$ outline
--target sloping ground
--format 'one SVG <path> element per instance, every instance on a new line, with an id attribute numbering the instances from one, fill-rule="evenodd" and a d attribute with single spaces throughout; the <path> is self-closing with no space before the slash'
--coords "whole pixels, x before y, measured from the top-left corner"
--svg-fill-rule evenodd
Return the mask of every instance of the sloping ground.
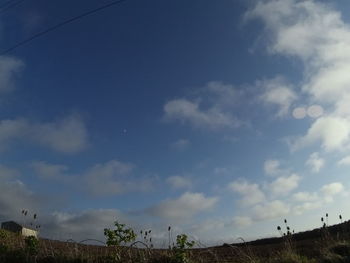
<path id="1" fill-rule="evenodd" d="M 350 221 L 340 224 L 324 228 L 307 231 L 281 238 L 270 238 L 257 240 L 245 243 L 233 244 L 214 247 L 186 250 L 196 262 L 245 262 L 283 262 L 281 261 L 270 261 L 271 258 L 280 258 L 282 253 L 299 254 L 311 258 L 321 258 L 332 249 L 337 253 L 350 253 L 350 245 L 346 245 L 344 249 L 339 241 L 346 240 L 350 241 Z M 37 259 L 46 259 L 42 262 L 68 262 L 67 258 L 73 260 L 70 262 L 110 262 L 111 257 L 114 253 L 115 249 L 111 247 L 81 244 L 57 241 L 46 239 L 39 239 Z M 121 247 L 119 250 L 124 261 L 120 262 L 174 262 L 168 260 L 173 251 L 165 249 L 153 249 L 149 250 L 145 249 L 125 247 Z M 6 240 L 0 238 L 0 249 L 2 244 L 15 251 L 25 251 L 26 245 L 23 238 L 15 234 L 8 232 Z M 349 261 L 299 261 L 299 259 L 292 261 L 282 261 L 285 262 L 350 262 L 350 255 L 345 254 L 347 259 L 349 255 Z M 0 250 L 0 260 L 1 258 L 1 248 Z M 148 261 L 143 259 L 153 259 Z M 80 261 L 74 260 L 72 259 L 79 259 Z M 338 247 L 334 247 L 336 243 Z"/>
<path id="2" fill-rule="evenodd" d="M 297 241 L 295 242 L 306 240 L 319 239 L 325 236 L 325 229 L 323 228 L 317 228 L 319 229 L 315 229 L 307 231 L 296 233 L 292 235 L 293 237 L 293 241 Z M 350 234 L 350 220 L 342 223 L 330 226 L 326 228 L 329 234 L 333 236 L 337 236 L 337 235 L 341 236 L 348 235 Z M 259 239 L 257 240 L 244 243 L 230 244 L 232 245 L 237 246 L 241 246 L 252 245 L 250 246 L 264 245 L 277 244 L 283 242 L 283 237 L 277 237 L 275 238 L 269 238 Z"/>

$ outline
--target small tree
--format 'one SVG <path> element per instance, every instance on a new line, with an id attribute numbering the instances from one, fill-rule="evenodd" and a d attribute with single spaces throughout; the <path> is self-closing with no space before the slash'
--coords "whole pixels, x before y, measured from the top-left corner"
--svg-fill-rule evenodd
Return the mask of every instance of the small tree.
<path id="1" fill-rule="evenodd" d="M 36 256 L 39 252 L 39 240 L 34 236 L 29 236 L 25 238 L 25 249 L 29 256 Z"/>
<path id="2" fill-rule="evenodd" d="M 122 224 L 117 221 L 115 221 L 115 225 L 116 229 L 112 230 L 107 228 L 104 229 L 104 235 L 106 236 L 107 242 L 106 241 L 107 246 L 114 246 L 115 248 L 115 261 L 120 262 L 121 262 L 121 257 L 119 247 L 122 243 L 127 244 L 125 243 L 131 242 L 135 240 L 137 236 L 133 230 L 132 228 L 125 228 L 125 224 Z"/>
<path id="3" fill-rule="evenodd" d="M 125 228 L 125 224 L 122 224 L 117 221 L 115 221 L 116 230 L 112 230 L 107 228 L 104 229 L 104 235 L 106 236 L 107 240 L 107 246 L 120 246 L 122 242 L 123 243 L 125 244 L 126 243 L 131 242 L 135 240 L 137 236 L 133 230 L 132 228 Z"/>
<path id="4" fill-rule="evenodd" d="M 195 245 L 195 241 L 188 241 L 187 238 L 188 238 L 186 234 L 180 234 L 182 235 L 177 235 L 176 241 L 176 245 L 173 249 L 175 253 L 173 260 L 174 260 L 174 263 L 186 263 L 190 262 L 186 252 L 186 250 L 191 248 Z"/>

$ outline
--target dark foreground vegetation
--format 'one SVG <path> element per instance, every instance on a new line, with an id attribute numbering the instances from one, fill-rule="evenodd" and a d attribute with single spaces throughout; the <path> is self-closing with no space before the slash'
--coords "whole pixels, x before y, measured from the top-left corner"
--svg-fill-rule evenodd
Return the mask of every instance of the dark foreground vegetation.
<path id="1" fill-rule="evenodd" d="M 96 262 L 105 263 L 131 262 L 164 263 L 228 262 L 257 263 L 339 263 L 350 262 L 350 221 L 332 226 L 326 226 L 310 231 L 293 234 L 289 230 L 285 233 L 281 232 L 281 237 L 264 239 L 236 244 L 226 244 L 222 246 L 206 248 L 191 248 L 196 243 L 188 240 L 187 235 L 178 235 L 176 241 L 167 249 L 153 249 L 150 243 L 150 231 L 141 233 L 142 241 L 129 242 L 135 240 L 136 236 L 132 230 L 117 222 L 115 230 L 106 229 L 107 246 L 87 245 L 70 242 L 63 242 L 31 237 L 24 238 L 16 234 L 0 229 L 0 262 L 19 263 L 49 263 L 53 262 L 84 263 Z M 128 243 L 128 246 L 121 246 L 122 243 Z"/>

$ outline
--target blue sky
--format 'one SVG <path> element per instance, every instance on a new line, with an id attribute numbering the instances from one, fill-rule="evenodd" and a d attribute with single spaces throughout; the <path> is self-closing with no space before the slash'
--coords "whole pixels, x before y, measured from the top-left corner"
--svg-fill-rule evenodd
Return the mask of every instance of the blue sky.
<path id="1" fill-rule="evenodd" d="M 111 226 L 117 218 L 138 230 L 151 228 L 159 245 L 167 239 L 167 228 L 170 224 L 176 233 L 185 233 L 207 245 L 233 242 L 240 236 L 248 240 L 278 234 L 275 228 L 287 218 L 295 232 L 321 226 L 320 217 L 329 212 L 331 223 L 337 223 L 339 213 L 347 220 L 350 214 L 345 208 L 349 199 L 350 133 L 350 79 L 347 72 L 350 68 L 350 27 L 349 6 L 346 1 L 286 0 L 246 1 L 184 1 L 147 1 L 130 0 L 70 24 L 33 41 L 0 58 L 0 191 L 0 220 L 16 219 L 23 223 L 22 208 L 38 214 L 43 236 L 62 239 L 103 238 L 103 228 Z M 0 47 L 3 51 L 17 42 L 66 19 L 109 2 L 107 1 L 28 1 L 1 14 L 0 23 Z"/>

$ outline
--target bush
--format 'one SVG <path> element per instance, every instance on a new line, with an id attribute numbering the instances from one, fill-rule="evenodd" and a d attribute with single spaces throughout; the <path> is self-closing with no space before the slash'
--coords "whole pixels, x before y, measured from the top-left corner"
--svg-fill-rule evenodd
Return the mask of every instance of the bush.
<path id="1" fill-rule="evenodd" d="M 31 256 L 36 256 L 38 254 L 39 250 L 39 240 L 34 236 L 29 236 L 25 238 L 25 251 Z"/>
<path id="2" fill-rule="evenodd" d="M 116 230 L 112 230 L 108 229 L 109 228 L 104 229 L 104 235 L 106 236 L 107 240 L 107 246 L 118 246 L 122 243 L 126 243 L 134 241 L 137 237 L 132 228 L 125 228 L 125 224 L 122 224 L 117 221 L 115 221 Z"/>
<path id="3" fill-rule="evenodd" d="M 171 262 L 178 263 L 186 263 L 190 262 L 186 252 L 186 250 L 191 248 L 194 246 L 195 242 L 193 241 L 188 241 L 187 238 L 188 238 L 187 235 L 183 234 L 181 235 L 177 235 L 176 242 L 176 246 L 172 248 L 175 254 L 174 254 Z"/>

